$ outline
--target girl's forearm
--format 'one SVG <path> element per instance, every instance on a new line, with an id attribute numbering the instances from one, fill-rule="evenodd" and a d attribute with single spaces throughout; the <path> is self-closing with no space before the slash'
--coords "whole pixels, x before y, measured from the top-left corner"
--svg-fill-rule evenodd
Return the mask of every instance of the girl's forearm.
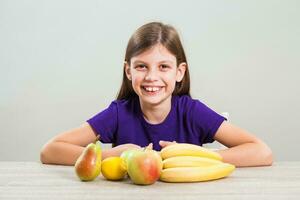
<path id="1" fill-rule="evenodd" d="M 216 151 L 223 157 L 223 162 L 227 162 L 233 164 L 238 167 L 257 166 L 265 166 L 272 165 L 273 160 L 271 151 L 265 144 L 261 143 L 247 143 L 240 145 L 226 149 Z"/>
<path id="2" fill-rule="evenodd" d="M 47 164 L 53 164 L 70 165 L 74 165 L 77 159 L 80 155 L 84 149 L 84 147 L 64 142 L 60 142 L 56 141 L 58 142 L 52 142 L 45 145 L 42 150 L 40 155 L 40 159 L 42 163 Z"/>
<path id="3" fill-rule="evenodd" d="M 40 159 L 42 163 L 47 164 L 51 164 L 70 165 L 74 165 L 76 161 L 84 149 L 84 147 L 64 142 L 60 142 L 56 141 L 58 142 L 52 142 L 46 145 L 43 149 L 40 155 Z M 102 150 L 102 159 L 104 159 L 111 156 L 119 156 L 121 152 L 118 148 L 110 148 L 112 149 L 108 149 Z"/>

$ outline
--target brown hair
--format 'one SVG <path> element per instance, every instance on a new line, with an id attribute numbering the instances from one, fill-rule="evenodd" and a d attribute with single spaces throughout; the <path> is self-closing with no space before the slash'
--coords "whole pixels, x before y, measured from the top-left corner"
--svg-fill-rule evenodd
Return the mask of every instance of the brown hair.
<path id="1" fill-rule="evenodd" d="M 190 79 L 187 61 L 184 50 L 177 32 L 172 26 L 168 25 L 158 22 L 152 22 L 142 26 L 136 30 L 129 40 L 126 50 L 125 60 L 130 66 L 131 58 L 142 53 L 157 44 L 161 44 L 173 54 L 176 58 L 177 66 L 184 61 L 186 64 L 186 69 L 185 74 L 181 82 L 177 82 L 174 90 L 172 95 L 186 95 L 190 96 Z M 119 92 L 117 96 L 117 100 L 128 99 L 132 97 L 137 96 L 133 89 L 131 82 L 126 75 L 125 70 L 123 70 L 123 78 L 121 87 Z"/>

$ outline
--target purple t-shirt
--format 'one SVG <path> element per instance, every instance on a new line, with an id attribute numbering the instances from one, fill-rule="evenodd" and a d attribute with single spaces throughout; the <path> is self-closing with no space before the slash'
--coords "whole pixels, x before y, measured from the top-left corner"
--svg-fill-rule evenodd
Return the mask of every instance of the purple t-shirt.
<path id="1" fill-rule="evenodd" d="M 140 106 L 138 97 L 127 100 L 116 100 L 112 102 L 108 108 L 102 111 L 87 121 L 94 130 L 96 134 L 100 134 L 100 141 L 103 143 L 114 143 L 115 145 L 119 145 L 127 143 L 131 143 L 139 145 L 143 147 L 152 142 L 154 149 L 159 151 L 161 148 L 159 144 L 159 140 L 171 141 L 175 141 L 179 143 L 189 143 L 199 145 L 206 143 L 210 143 L 214 141 L 213 137 L 222 123 L 226 119 L 199 101 L 192 98 L 186 95 L 182 96 L 173 96 L 171 110 L 164 121 L 159 124 L 149 124 L 144 118 Z"/>

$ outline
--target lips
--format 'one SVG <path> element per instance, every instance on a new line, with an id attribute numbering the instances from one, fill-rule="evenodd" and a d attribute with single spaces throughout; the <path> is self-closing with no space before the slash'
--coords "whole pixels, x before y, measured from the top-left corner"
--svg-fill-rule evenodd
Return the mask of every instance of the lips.
<path id="1" fill-rule="evenodd" d="M 142 89 L 148 93 L 153 94 L 157 93 L 164 87 L 160 86 L 142 86 Z"/>

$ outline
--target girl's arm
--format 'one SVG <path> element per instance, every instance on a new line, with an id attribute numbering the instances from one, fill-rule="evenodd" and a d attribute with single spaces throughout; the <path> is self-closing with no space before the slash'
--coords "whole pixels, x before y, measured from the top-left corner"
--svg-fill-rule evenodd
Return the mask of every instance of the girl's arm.
<path id="1" fill-rule="evenodd" d="M 88 144 L 96 140 L 96 136 L 93 130 L 88 123 L 84 123 L 83 125 L 79 127 L 62 133 L 52 139 L 47 143 L 43 147 L 40 154 L 40 159 L 42 163 L 47 164 L 55 164 L 70 165 L 74 165 L 77 159 Z M 111 156 L 119 156 L 121 153 L 129 148 L 140 148 L 139 146 L 132 144 L 123 144 L 125 145 L 120 145 L 116 147 L 102 151 L 102 159 Z"/>
<path id="2" fill-rule="evenodd" d="M 216 151 L 223 157 L 223 161 L 226 162 L 231 163 L 238 167 L 251 166 L 263 166 L 272 165 L 273 160 L 272 156 L 272 152 L 268 146 L 265 143 L 248 132 L 229 123 L 224 121 L 220 127 L 215 135 L 214 139 L 228 147 L 228 149 L 220 150 Z"/>

